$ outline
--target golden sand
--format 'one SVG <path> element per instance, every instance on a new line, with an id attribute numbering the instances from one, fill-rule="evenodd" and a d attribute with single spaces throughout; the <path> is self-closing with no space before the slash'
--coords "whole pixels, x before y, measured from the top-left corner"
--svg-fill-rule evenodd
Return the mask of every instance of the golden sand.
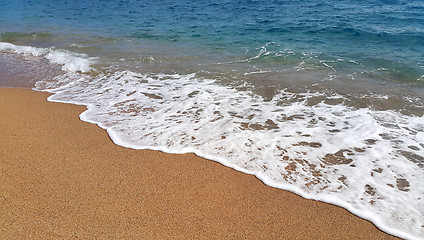
<path id="1" fill-rule="evenodd" d="M 359 218 L 339 207 L 320 202 L 304 199 L 292 193 L 267 186 L 253 176 L 234 171 L 215 162 L 198 157 L 193 154 L 175 155 L 155 151 L 126 149 L 112 143 L 105 131 L 96 126 L 79 120 L 78 115 L 86 109 L 81 106 L 46 102 L 48 94 L 22 89 L 4 89 L 0 90 L 0 239 L 291 239 L 389 239 L 393 237 L 382 232 L 369 222 Z"/>

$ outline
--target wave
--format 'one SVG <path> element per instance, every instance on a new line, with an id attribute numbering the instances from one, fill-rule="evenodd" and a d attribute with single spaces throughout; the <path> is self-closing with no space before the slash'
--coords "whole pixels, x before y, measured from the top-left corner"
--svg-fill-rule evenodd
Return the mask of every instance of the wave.
<path id="1" fill-rule="evenodd" d="M 43 57 L 53 64 L 61 65 L 63 71 L 74 72 L 78 72 L 87 73 L 94 70 L 90 65 L 94 64 L 96 58 L 91 58 L 84 54 L 76 53 L 65 50 L 59 50 L 51 48 L 39 48 L 28 46 L 22 46 L 16 45 L 9 43 L 4 42 L 0 42 L 0 51 L 13 53 L 20 54 L 26 56 Z"/>

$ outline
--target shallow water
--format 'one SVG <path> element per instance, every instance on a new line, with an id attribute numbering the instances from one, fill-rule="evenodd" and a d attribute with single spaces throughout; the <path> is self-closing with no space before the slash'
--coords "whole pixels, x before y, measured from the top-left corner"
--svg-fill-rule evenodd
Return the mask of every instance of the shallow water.
<path id="1" fill-rule="evenodd" d="M 422 1 L 364 1 L 357 3 L 346 1 L 199 1 L 195 3 L 180 0 L 149 3 L 142 1 L 93 1 L 76 4 L 63 1 L 6 1 L 0 12 L 0 83 L 11 86 L 34 84 L 36 89 L 55 93 L 49 100 L 86 105 L 88 109 L 80 118 L 106 128 L 116 144 L 138 149 L 147 148 L 177 153 L 191 152 L 234 168 L 255 175 L 268 185 L 292 191 L 303 196 L 339 205 L 359 216 L 370 220 L 384 231 L 406 238 L 424 238 L 424 184 L 424 25 L 424 5 Z M 22 79 L 34 81 L 25 83 Z"/>

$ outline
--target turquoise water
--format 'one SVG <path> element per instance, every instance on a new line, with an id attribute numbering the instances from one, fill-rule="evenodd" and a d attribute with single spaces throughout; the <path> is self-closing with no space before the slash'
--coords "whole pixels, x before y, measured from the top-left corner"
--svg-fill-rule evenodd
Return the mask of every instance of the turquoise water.
<path id="1" fill-rule="evenodd" d="M 411 239 L 424 237 L 424 116 L 424 1 L 260 1 L 117 1 L 19 1 L 0 0 L 0 84 L 4 86 L 24 86 L 55 93 L 49 100 L 86 105 L 88 109 L 80 118 L 106 129 L 116 144 L 137 149 L 153 149 L 176 153 L 191 152 L 244 172 L 254 174 L 268 185 L 292 191 L 302 196 L 339 205 L 359 216 L 370 220 L 383 230 L 395 235 Z"/>

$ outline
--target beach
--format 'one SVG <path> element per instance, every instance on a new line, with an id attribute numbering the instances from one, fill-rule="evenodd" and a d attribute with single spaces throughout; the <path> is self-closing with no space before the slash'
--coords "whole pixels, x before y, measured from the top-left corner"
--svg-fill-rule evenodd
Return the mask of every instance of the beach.
<path id="1" fill-rule="evenodd" d="M 79 120 L 78 115 L 85 110 L 85 106 L 47 102 L 49 94 L 25 89 L 0 88 L 0 174 L 1 190 L 0 239 L 390 239 L 395 238 L 377 229 L 373 224 L 354 215 L 342 208 L 325 203 L 304 199 L 290 192 L 269 187 L 253 176 L 238 172 L 215 162 L 198 157 L 193 154 L 168 154 L 157 151 L 128 149 L 115 145 L 104 130 L 95 125 Z"/>
<path id="2" fill-rule="evenodd" d="M 397 237 L 404 239 L 424 239 L 424 2 L 420 0 L 378 1 L 264 1 L 161 1 L 157 2 L 112 0 L 81 2 L 4 0 L 0 9 L 0 128 L 1 204 L 0 239 L 98 238 L 103 239 L 280 239 L 371 239 Z"/>

